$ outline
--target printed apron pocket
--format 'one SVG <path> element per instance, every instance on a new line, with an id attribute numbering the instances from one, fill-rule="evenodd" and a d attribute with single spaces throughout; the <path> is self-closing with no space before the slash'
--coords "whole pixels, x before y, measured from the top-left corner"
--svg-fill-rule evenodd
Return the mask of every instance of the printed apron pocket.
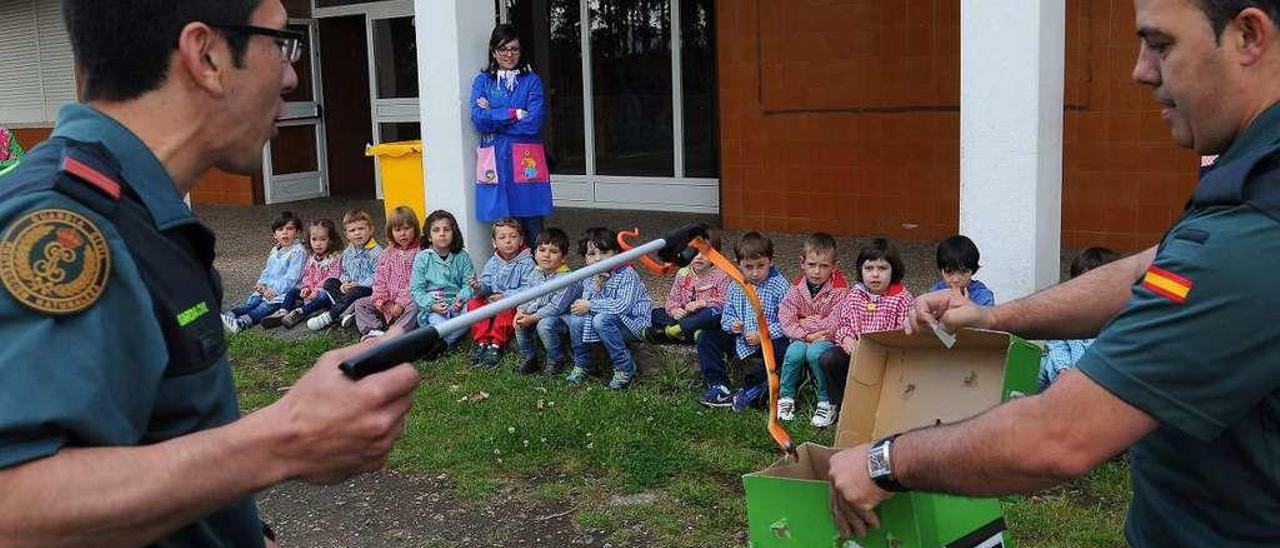
<path id="1" fill-rule="evenodd" d="M 549 183 L 549 173 L 546 162 L 545 147 L 541 144 L 512 144 L 512 155 L 514 179 L 514 183 Z"/>
<path id="2" fill-rule="evenodd" d="M 476 148 L 476 184 L 499 184 L 498 175 L 497 171 L 495 150 L 493 146 L 480 146 Z"/>

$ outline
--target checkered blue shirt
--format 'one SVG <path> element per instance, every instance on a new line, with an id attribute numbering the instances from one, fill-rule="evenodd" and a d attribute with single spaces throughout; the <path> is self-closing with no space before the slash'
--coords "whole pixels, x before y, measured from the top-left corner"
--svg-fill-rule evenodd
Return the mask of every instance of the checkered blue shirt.
<path id="1" fill-rule="evenodd" d="M 746 343 L 745 333 L 758 331 L 757 316 L 742 287 L 735 283 L 730 288 L 726 297 L 725 306 L 721 318 L 721 328 L 728 333 L 732 333 L 731 327 L 736 320 L 743 323 L 743 332 L 735 337 L 735 349 L 739 358 L 744 358 L 758 351 L 760 346 L 753 346 Z M 785 336 L 778 318 L 779 304 L 791 286 L 784 276 L 776 268 L 772 267 L 766 280 L 754 287 L 761 302 L 771 339 Z"/>
<path id="2" fill-rule="evenodd" d="M 643 338 L 645 328 L 651 325 L 652 301 L 638 273 L 630 266 L 624 266 L 608 274 L 603 284 L 597 287 L 597 275 L 582 281 L 582 298 L 591 303 L 591 310 L 586 316 L 590 320 L 596 314 L 613 314 L 619 316 L 626 327 L 638 338 Z M 583 342 L 597 342 L 601 340 L 590 321 L 585 324 Z"/>

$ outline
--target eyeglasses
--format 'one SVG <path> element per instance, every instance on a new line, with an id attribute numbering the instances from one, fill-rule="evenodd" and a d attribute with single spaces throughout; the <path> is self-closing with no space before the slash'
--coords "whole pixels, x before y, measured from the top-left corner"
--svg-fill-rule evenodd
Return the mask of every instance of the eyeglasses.
<path id="1" fill-rule="evenodd" d="M 522 51 L 520 46 L 509 46 L 507 47 L 499 48 L 495 50 L 497 53 L 504 54 L 518 54 Z"/>
<path id="2" fill-rule="evenodd" d="M 304 48 L 303 43 L 304 35 L 299 32 L 248 25 L 232 25 L 210 24 L 212 27 L 248 35 L 260 35 L 273 38 L 276 43 L 280 48 L 283 59 L 291 64 L 296 63 L 300 58 Z"/>

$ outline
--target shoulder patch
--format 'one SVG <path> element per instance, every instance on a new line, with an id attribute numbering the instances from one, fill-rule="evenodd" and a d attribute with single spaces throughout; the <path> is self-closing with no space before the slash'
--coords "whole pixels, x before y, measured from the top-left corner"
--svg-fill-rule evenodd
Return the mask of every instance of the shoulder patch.
<path id="1" fill-rule="evenodd" d="M 72 315 L 86 310 L 96 302 L 104 292 L 109 278 L 111 260 L 109 246 L 104 235 L 95 223 L 78 213 L 63 209 L 41 209 L 15 220 L 0 238 L 0 283 L 18 302 L 35 311 L 53 315 Z"/>
<path id="2" fill-rule="evenodd" d="M 1186 302 L 1188 295 L 1194 286 L 1193 281 L 1153 265 L 1151 265 L 1144 276 L 1142 285 L 1149 290 L 1175 303 L 1182 304 Z"/>

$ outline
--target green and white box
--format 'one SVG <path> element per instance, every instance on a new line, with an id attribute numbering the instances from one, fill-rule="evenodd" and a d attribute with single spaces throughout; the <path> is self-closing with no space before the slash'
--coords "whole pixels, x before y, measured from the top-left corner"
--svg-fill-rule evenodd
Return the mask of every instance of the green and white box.
<path id="1" fill-rule="evenodd" d="M 834 448 L 808 443 L 798 446 L 799 462 L 784 458 L 763 470 L 744 476 L 751 544 L 755 547 L 810 547 L 859 546 L 868 548 L 931 547 L 1008 547 L 1013 545 L 1006 533 L 1000 501 L 920 492 L 900 493 L 883 502 L 877 510 L 882 526 L 863 537 L 843 541 L 830 513 L 831 490 L 828 481 L 828 461 L 834 452 L 914 428 L 963 420 L 1008 399 L 1035 392 L 1041 351 L 1037 346 L 1006 333 L 980 330 L 961 330 L 953 347 L 948 349 L 931 333 L 911 335 L 895 331 L 863 335 L 852 357 Z"/>

